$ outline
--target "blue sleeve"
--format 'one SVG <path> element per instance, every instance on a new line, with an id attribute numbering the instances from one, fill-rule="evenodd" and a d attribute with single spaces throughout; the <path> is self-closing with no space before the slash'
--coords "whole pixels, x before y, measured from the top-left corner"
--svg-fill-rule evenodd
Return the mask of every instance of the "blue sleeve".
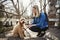
<path id="1" fill-rule="evenodd" d="M 45 25 L 43 25 L 45 20 L 45 15 L 42 14 L 39 19 L 40 20 L 39 23 L 36 24 L 37 27 L 41 27 Z"/>

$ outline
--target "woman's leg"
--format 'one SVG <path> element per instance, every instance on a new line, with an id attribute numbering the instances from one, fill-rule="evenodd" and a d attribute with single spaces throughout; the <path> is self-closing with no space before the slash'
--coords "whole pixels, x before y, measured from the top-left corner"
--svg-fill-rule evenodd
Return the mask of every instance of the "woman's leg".
<path id="1" fill-rule="evenodd" d="M 44 28 L 40 30 L 43 32 L 40 33 L 42 34 L 38 36 L 40 37 L 44 36 L 46 32 L 45 31 L 49 28 L 47 27 Z"/>
<path id="2" fill-rule="evenodd" d="M 30 31 L 36 32 L 40 32 L 40 28 L 35 26 L 32 27 L 28 29 L 32 30 Z"/>
<path id="3" fill-rule="evenodd" d="M 38 27 L 34 26 L 30 28 L 29 29 L 34 32 L 38 32 L 37 36 L 39 36 L 41 33 L 41 29 Z"/>
<path id="4" fill-rule="evenodd" d="M 38 37 L 41 33 L 41 30 L 39 30 L 37 35 Z"/>

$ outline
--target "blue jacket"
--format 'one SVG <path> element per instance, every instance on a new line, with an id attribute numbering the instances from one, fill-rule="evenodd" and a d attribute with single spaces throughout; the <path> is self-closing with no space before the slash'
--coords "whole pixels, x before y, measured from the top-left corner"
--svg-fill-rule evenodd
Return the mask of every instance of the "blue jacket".
<path id="1" fill-rule="evenodd" d="M 34 17 L 33 22 L 32 24 L 36 24 L 36 26 L 42 29 L 46 27 L 48 27 L 48 21 L 46 21 L 46 17 L 44 13 L 41 13 L 39 17 Z"/>

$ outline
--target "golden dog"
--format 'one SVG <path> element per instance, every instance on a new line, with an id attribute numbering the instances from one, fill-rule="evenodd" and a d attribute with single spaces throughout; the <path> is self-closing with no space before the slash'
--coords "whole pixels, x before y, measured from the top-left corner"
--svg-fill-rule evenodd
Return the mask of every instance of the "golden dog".
<path id="1" fill-rule="evenodd" d="M 24 36 L 23 24 L 24 26 L 24 19 L 21 19 L 15 27 L 14 26 L 13 33 L 14 38 L 15 37 L 19 36 L 20 38 L 24 38 L 25 34 Z"/>

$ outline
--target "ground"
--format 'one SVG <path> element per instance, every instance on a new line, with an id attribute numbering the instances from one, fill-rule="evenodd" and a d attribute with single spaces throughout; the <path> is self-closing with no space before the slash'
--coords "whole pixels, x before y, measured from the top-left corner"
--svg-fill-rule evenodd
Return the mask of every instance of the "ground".
<path id="1" fill-rule="evenodd" d="M 47 39 L 52 40 L 60 40 L 60 29 L 54 28 L 49 28 L 47 32 L 46 33 L 49 35 L 46 37 L 40 37 L 29 39 L 25 39 L 28 40 L 49 40 Z M 15 37 L 5 37 L 6 33 L 2 33 L 1 35 L 0 33 L 0 40 L 24 40 L 22 39 L 18 38 L 20 37 L 13 38 Z M 49 33 L 50 34 L 48 34 L 48 33 Z"/>

